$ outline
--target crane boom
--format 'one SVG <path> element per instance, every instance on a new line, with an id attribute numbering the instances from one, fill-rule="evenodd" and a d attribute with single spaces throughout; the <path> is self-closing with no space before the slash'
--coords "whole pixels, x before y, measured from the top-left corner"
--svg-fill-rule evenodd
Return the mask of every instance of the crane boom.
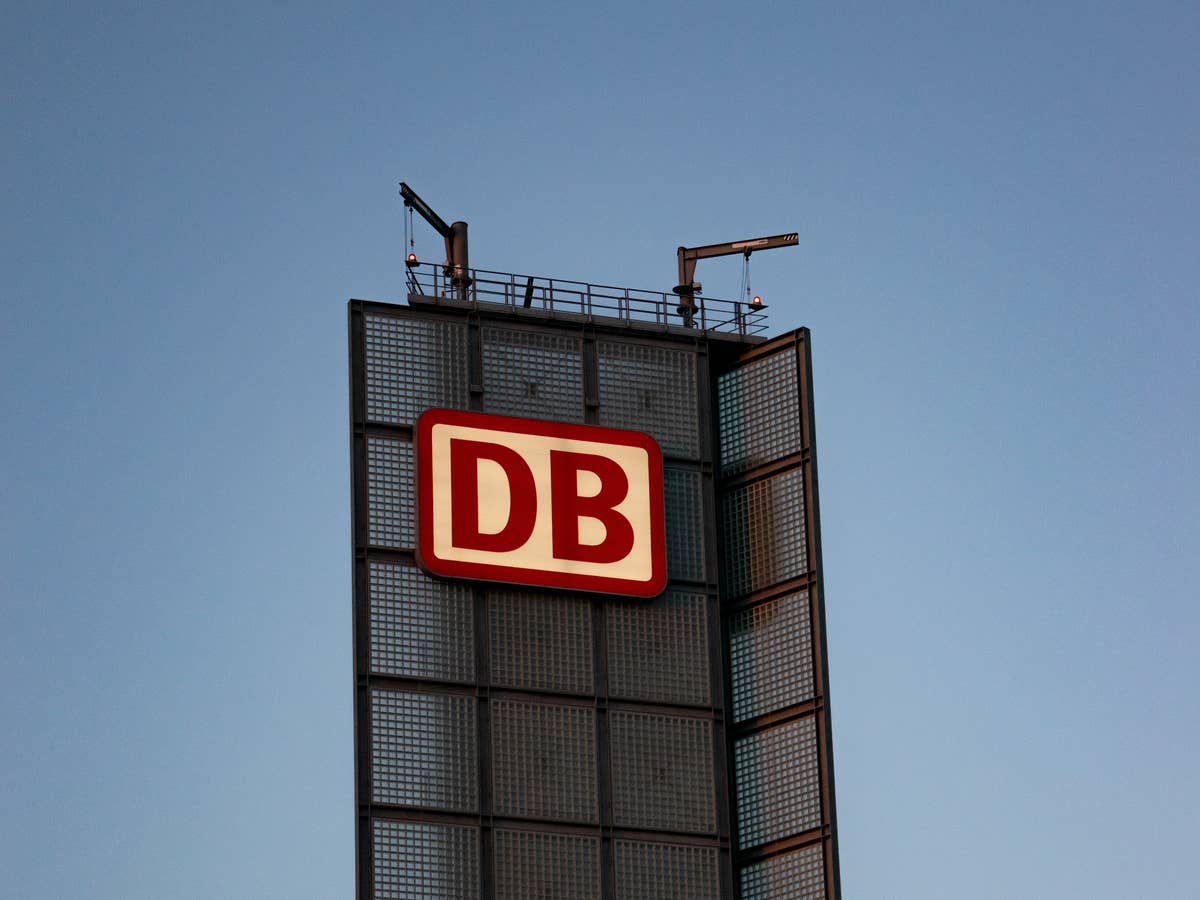
<path id="1" fill-rule="evenodd" d="M 399 191 L 406 205 L 413 207 L 443 238 L 450 239 L 452 232 L 451 227 L 418 196 L 406 183 L 401 182 Z"/>
<path id="2" fill-rule="evenodd" d="M 467 232 L 468 226 L 466 222 L 456 221 L 449 225 L 435 212 L 405 183 L 401 182 L 399 192 L 406 206 L 412 207 L 444 238 L 446 250 L 446 264 L 449 269 L 452 282 L 458 287 L 462 299 L 466 299 L 466 289 L 470 282 Z"/>
<path id="3" fill-rule="evenodd" d="M 788 233 L 773 236 L 687 248 L 680 245 L 677 251 L 679 282 L 673 290 L 679 297 L 678 313 L 683 316 L 686 324 L 691 325 L 695 307 L 695 294 L 698 287 L 694 281 L 696 263 L 699 259 L 739 254 L 749 257 L 754 251 L 798 245 L 798 233 Z"/>

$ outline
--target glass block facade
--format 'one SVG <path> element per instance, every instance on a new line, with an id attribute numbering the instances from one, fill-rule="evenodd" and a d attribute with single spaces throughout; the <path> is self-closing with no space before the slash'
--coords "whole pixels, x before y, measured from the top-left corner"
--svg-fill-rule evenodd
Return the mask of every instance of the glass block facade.
<path id="1" fill-rule="evenodd" d="M 722 596 L 729 676 L 735 865 L 738 895 L 745 900 L 776 897 L 821 898 L 838 896 L 831 746 L 827 715 L 827 676 L 821 663 L 824 657 L 814 494 L 815 470 L 806 333 L 800 331 L 753 350 L 717 378 L 718 435 L 720 451 L 719 499 L 723 532 Z"/>
<path id="2" fill-rule="evenodd" d="M 800 414 L 806 371 L 795 340 L 776 351 L 732 337 L 496 313 L 425 307 L 415 297 L 410 308 L 352 301 L 350 308 L 359 898 L 699 898 L 838 896 L 827 846 L 833 838 L 821 705 L 825 695 L 811 533 L 810 423 Z M 645 431 L 663 447 L 669 587 L 652 601 L 436 580 L 416 566 L 413 427 L 421 412 L 449 408 Z"/>
<path id="3" fill-rule="evenodd" d="M 495 832 L 495 900 L 528 900 L 540 897 L 552 897 L 558 900 L 589 900 L 601 896 L 601 868 L 600 839 L 594 836 L 531 831 L 502 828 Z"/>

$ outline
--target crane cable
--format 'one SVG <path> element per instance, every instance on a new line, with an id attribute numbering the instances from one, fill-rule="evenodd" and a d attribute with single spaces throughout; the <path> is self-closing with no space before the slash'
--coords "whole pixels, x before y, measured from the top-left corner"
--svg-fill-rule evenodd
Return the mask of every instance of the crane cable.
<path id="1" fill-rule="evenodd" d="M 743 255 L 743 261 L 741 283 L 740 290 L 745 299 L 747 305 L 751 305 L 750 263 L 751 251 L 745 251 Z"/>

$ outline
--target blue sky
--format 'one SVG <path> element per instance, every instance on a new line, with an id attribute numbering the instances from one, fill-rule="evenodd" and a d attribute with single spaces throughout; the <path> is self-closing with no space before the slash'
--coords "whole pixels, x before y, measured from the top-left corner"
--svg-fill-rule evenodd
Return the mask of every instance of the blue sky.
<path id="1" fill-rule="evenodd" d="M 675 282 L 674 247 L 798 230 L 800 248 L 755 256 L 752 284 L 769 302 L 774 331 L 812 327 L 843 881 L 847 899 L 1195 897 L 1194 845 L 1200 836 L 1200 619 L 1194 566 L 1200 558 L 1200 302 L 1200 53 L 1200 13 L 1193 4 L 647 4 L 66 5 L 9 3 L 0 40 L 3 314 L 0 332 L 0 747 L 0 872 L 12 898 L 347 898 L 354 883 L 345 299 L 402 300 L 402 215 L 396 182 L 407 180 L 447 219 L 469 220 L 475 266 L 665 290 Z M 737 294 L 738 260 L 706 260 L 697 272 L 710 296 Z M 424 229 L 416 249 L 433 259 L 439 241 Z"/>

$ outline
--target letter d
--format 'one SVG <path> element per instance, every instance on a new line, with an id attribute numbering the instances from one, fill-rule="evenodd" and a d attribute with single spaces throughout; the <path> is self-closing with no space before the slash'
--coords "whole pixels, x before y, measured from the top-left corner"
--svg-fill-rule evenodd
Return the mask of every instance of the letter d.
<path id="1" fill-rule="evenodd" d="M 524 545 L 533 533 L 537 515 L 535 481 L 532 471 L 519 454 L 510 448 L 498 444 L 455 438 L 450 439 L 451 541 L 453 547 L 499 553 L 514 551 Z M 507 522 L 498 533 L 483 533 L 480 529 L 480 460 L 489 460 L 500 466 L 508 483 L 509 511 Z"/>

